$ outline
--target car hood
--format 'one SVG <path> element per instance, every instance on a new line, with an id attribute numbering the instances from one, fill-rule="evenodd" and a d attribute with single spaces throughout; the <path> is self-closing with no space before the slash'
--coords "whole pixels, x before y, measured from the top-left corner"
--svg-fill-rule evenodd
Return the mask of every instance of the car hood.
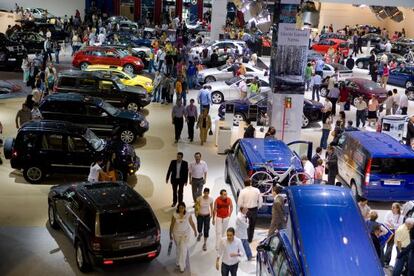
<path id="1" fill-rule="evenodd" d="M 211 91 L 218 91 L 216 90 L 221 91 L 219 90 L 224 89 L 229 87 L 231 87 L 224 82 L 226 81 L 214 81 L 216 82 L 211 82 L 207 84 L 211 86 Z"/>
<path id="2" fill-rule="evenodd" d="M 146 90 L 141 87 L 129 86 L 124 86 L 126 87 L 122 90 L 126 92 L 140 94 L 145 95 L 147 94 Z"/>
<path id="3" fill-rule="evenodd" d="M 203 76 L 218 74 L 222 72 L 220 71 L 216 68 L 206 68 L 208 69 L 204 69 L 199 72 L 200 75 L 205 75 Z"/>
<path id="4" fill-rule="evenodd" d="M 117 114 L 116 115 L 117 118 L 132 120 L 137 121 L 141 121 L 145 120 L 145 117 L 142 115 L 138 113 L 132 111 L 126 110 L 124 110 L 120 109 L 120 112 Z"/>
<path id="5" fill-rule="evenodd" d="M 305 99 L 304 98 L 304 103 L 305 107 L 313 108 L 317 108 L 321 109 L 323 108 L 323 104 L 319 102 L 311 100 Z"/>
<path id="6" fill-rule="evenodd" d="M 151 83 L 152 85 L 152 80 L 149 78 L 144 76 L 138 75 L 136 75 L 133 79 L 134 81 L 142 83 Z"/>

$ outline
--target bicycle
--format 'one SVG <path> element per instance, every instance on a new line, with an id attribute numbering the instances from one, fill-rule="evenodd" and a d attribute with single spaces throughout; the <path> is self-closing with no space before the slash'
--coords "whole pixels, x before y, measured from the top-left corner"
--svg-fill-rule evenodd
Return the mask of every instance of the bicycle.
<path id="1" fill-rule="evenodd" d="M 270 160 L 263 164 L 255 164 L 263 167 L 266 171 L 258 171 L 253 174 L 250 178 L 252 182 L 252 186 L 258 188 L 264 196 L 268 195 L 272 193 L 272 188 L 277 185 L 283 186 L 282 184 L 287 177 L 290 176 L 287 184 L 288 186 L 293 185 L 313 184 L 313 178 L 308 174 L 304 172 L 296 172 L 294 167 L 293 160 L 298 157 L 293 157 L 291 161 L 290 167 L 284 172 L 280 173 L 274 170 L 271 164 L 273 161 Z"/>

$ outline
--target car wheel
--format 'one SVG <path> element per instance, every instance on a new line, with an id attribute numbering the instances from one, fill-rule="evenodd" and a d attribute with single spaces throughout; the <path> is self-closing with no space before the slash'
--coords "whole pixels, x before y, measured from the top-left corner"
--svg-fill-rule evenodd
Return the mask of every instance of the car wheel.
<path id="1" fill-rule="evenodd" d="M 54 229 L 58 229 L 59 227 L 56 220 L 55 207 L 54 207 L 52 202 L 49 202 L 48 209 L 48 217 L 50 226 Z"/>
<path id="2" fill-rule="evenodd" d="M 41 167 L 39 166 L 29 166 L 23 170 L 23 175 L 26 181 L 30 182 L 28 183 L 36 184 L 40 183 L 44 177 L 44 173 Z"/>
<path id="3" fill-rule="evenodd" d="M 80 69 L 82 70 L 86 70 L 87 68 L 90 64 L 87 62 L 82 62 L 80 65 Z"/>
<path id="4" fill-rule="evenodd" d="M 209 76 L 205 78 L 205 83 L 213 82 L 216 81 L 215 77 L 211 76 Z"/>
<path id="5" fill-rule="evenodd" d="M 0 62 L 6 62 L 8 58 L 7 55 L 7 53 L 5 52 L 0 52 Z"/>
<path id="6" fill-rule="evenodd" d="M 360 69 L 364 69 L 364 62 L 360 61 L 357 63 L 357 67 Z"/>
<path id="7" fill-rule="evenodd" d="M 414 91 L 409 91 L 407 95 L 408 99 L 414 101 Z"/>
<path id="8" fill-rule="evenodd" d="M 5 158 L 7 159 L 11 159 L 13 154 L 13 150 L 14 140 L 13 138 L 6 138 L 3 145 L 4 153 Z"/>
<path id="9" fill-rule="evenodd" d="M 228 169 L 227 166 L 228 166 L 226 162 L 225 169 L 225 183 L 230 184 L 231 184 L 231 181 L 228 173 Z"/>
<path id="10" fill-rule="evenodd" d="M 413 85 L 414 84 L 410 81 L 407 81 L 405 85 L 406 88 L 412 87 Z"/>
<path id="11" fill-rule="evenodd" d="M 302 115 L 302 128 L 307 128 L 309 126 L 310 122 L 309 118 L 305 115 L 303 113 Z"/>
<path id="12" fill-rule="evenodd" d="M 131 144 L 135 141 L 136 137 L 135 133 L 132 130 L 128 129 L 122 129 L 120 133 L 120 137 L 121 141 L 127 144 Z"/>
<path id="13" fill-rule="evenodd" d="M 76 264 L 77 264 L 78 269 L 82 272 L 87 272 L 91 270 L 91 267 L 87 258 L 85 250 L 82 242 L 78 240 L 75 245 Z"/>
<path id="14" fill-rule="evenodd" d="M 352 102 L 355 107 L 358 103 L 358 97 L 356 97 L 350 102 Z"/>
<path id="15" fill-rule="evenodd" d="M 133 74 L 134 72 L 134 66 L 130 64 L 126 64 L 126 66 L 125 64 L 123 68 L 124 72 L 125 72 L 129 74 Z"/>
<path id="16" fill-rule="evenodd" d="M 322 87 L 320 90 L 320 96 L 322 97 L 326 97 L 328 93 L 327 87 Z"/>
<path id="17" fill-rule="evenodd" d="M 136 112 L 139 110 L 139 105 L 135 102 L 129 102 L 127 105 L 127 110 L 131 111 Z"/>
<path id="18" fill-rule="evenodd" d="M 211 94 L 211 100 L 213 104 L 219 104 L 223 102 L 224 101 L 224 97 L 222 93 L 217 91 L 216 91 Z"/>
<path id="19" fill-rule="evenodd" d="M 241 113 L 238 113 L 238 112 L 234 114 L 233 121 L 233 125 L 238 126 L 240 122 L 244 121 L 245 120 L 245 116 Z"/>
<path id="20" fill-rule="evenodd" d="M 354 198 L 357 199 L 358 195 L 359 196 L 357 187 L 355 182 L 353 181 L 351 181 L 351 191 Z"/>

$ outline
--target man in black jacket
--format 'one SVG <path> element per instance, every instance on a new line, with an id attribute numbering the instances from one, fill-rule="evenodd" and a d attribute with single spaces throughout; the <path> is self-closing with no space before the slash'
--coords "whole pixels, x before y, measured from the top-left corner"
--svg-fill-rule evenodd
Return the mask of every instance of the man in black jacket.
<path id="1" fill-rule="evenodd" d="M 178 151 L 176 160 L 172 160 L 169 166 L 166 177 L 166 181 L 167 185 L 171 175 L 171 183 L 173 191 L 173 204 L 170 206 L 174 208 L 177 203 L 177 198 L 179 203 L 183 201 L 183 191 L 184 185 L 187 185 L 188 177 L 188 162 L 183 160 L 183 153 Z"/>

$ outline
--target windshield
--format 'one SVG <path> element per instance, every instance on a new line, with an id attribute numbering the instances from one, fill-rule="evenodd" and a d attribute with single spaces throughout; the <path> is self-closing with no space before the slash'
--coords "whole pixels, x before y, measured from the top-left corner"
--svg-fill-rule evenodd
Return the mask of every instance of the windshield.
<path id="1" fill-rule="evenodd" d="M 136 210 L 129 210 L 121 212 L 107 213 L 100 214 L 100 229 L 101 235 L 109 235 L 131 233 L 137 233 L 150 230 L 156 226 L 152 215 L 148 209 L 142 209 L 144 208 Z"/>
<path id="2" fill-rule="evenodd" d="M 224 82 L 228 85 L 236 84 L 235 83 L 241 80 L 241 78 L 237 76 L 235 77 L 234 77 L 229 80 L 228 80 Z"/>
<path id="3" fill-rule="evenodd" d="M 116 116 L 120 111 L 119 109 L 104 101 L 102 101 L 101 105 L 102 109 L 103 109 L 111 115 L 114 116 Z"/>
<path id="4" fill-rule="evenodd" d="M 104 144 L 103 140 L 97 137 L 95 133 L 93 133 L 90 129 L 86 129 L 86 131 L 83 136 L 96 151 L 101 151 L 103 148 Z"/>
<path id="5" fill-rule="evenodd" d="M 264 93 L 256 95 L 255 95 L 249 98 L 250 103 L 252 104 L 256 104 L 260 101 L 266 98 L 267 98 L 267 94 L 262 94 Z"/>
<path id="6" fill-rule="evenodd" d="M 228 66 L 229 65 L 225 64 L 216 68 L 220 71 L 221 71 L 227 68 Z"/>
<path id="7" fill-rule="evenodd" d="M 115 51 L 117 52 L 117 54 L 121 57 L 119 58 L 124 58 L 124 57 L 129 55 L 128 51 L 123 50 L 119 49 Z"/>
<path id="8" fill-rule="evenodd" d="M 374 158 L 372 162 L 371 169 L 371 173 L 388 174 L 414 174 L 414 166 L 412 166 L 413 159 L 401 158 Z"/>
<path id="9" fill-rule="evenodd" d="M 366 82 L 368 83 L 364 83 L 363 85 L 366 90 L 372 90 L 377 89 L 382 87 L 377 83 L 375 82 Z"/>
<path id="10" fill-rule="evenodd" d="M 120 90 L 124 90 L 125 89 L 125 85 L 122 83 L 118 77 L 116 77 L 112 79 L 114 80 L 114 81 Z"/>

